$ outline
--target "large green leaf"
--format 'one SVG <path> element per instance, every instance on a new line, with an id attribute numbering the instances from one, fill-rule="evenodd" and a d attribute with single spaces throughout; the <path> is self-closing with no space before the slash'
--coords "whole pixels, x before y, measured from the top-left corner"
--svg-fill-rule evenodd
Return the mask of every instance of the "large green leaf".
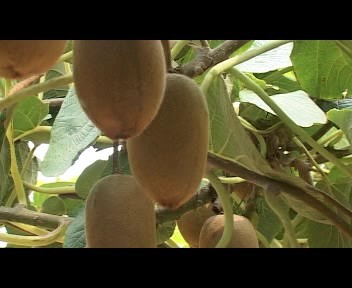
<path id="1" fill-rule="evenodd" d="M 43 99 L 60 98 L 62 98 L 66 96 L 69 90 L 69 85 L 65 85 L 65 86 L 50 90 L 44 93 Z M 66 74 L 64 62 L 61 62 L 52 67 L 46 74 L 45 77 L 45 81 L 61 76 L 65 74 Z"/>
<path id="2" fill-rule="evenodd" d="M 308 244 L 310 248 L 352 248 L 352 239 L 345 235 L 334 226 L 320 223 L 312 221 L 307 221 L 306 225 L 306 232 L 308 240 Z"/>
<path id="3" fill-rule="evenodd" d="M 31 96 L 24 99 L 19 103 L 17 108 L 16 108 L 13 120 L 14 132 L 14 138 L 22 134 L 27 131 L 31 130 L 39 125 L 48 114 L 49 108 L 48 104 L 43 103 L 39 98 L 35 96 Z"/>
<path id="4" fill-rule="evenodd" d="M 112 161 L 97 160 L 93 163 L 87 167 L 85 169 L 81 174 L 77 180 L 75 187 L 77 195 L 85 200 L 88 196 L 89 192 L 95 183 L 100 179 L 108 175 L 112 174 Z"/>
<path id="5" fill-rule="evenodd" d="M 85 233 L 85 210 L 83 206 L 80 211 L 75 218 L 70 224 L 66 232 L 65 237 L 63 248 L 85 248 L 86 244 Z"/>
<path id="6" fill-rule="evenodd" d="M 243 72 L 262 73 L 279 69 L 287 67 L 292 66 L 292 64 L 289 57 L 292 49 L 292 43 L 288 43 L 284 45 L 257 56 L 245 62 L 238 65 L 237 68 Z M 272 41 L 270 40 L 256 40 L 251 46 L 249 50 L 254 50 Z"/>
<path id="7" fill-rule="evenodd" d="M 262 197 L 257 199 L 256 207 L 257 213 L 259 217 L 256 228 L 260 233 L 264 235 L 269 242 L 270 243 L 279 232 L 283 229 L 283 225 L 278 217 L 272 210 L 267 203 L 264 197 Z M 288 206 L 287 208 L 287 212 L 289 210 Z"/>
<path id="8" fill-rule="evenodd" d="M 66 214 L 66 210 L 65 205 L 63 200 L 57 196 L 52 196 L 47 199 L 44 202 L 42 206 L 41 212 L 44 213 L 56 215 L 60 215 L 59 216 Z"/>
<path id="9" fill-rule="evenodd" d="M 334 123 L 343 131 L 347 138 L 350 143 L 352 144 L 352 109 L 343 109 L 341 110 L 333 109 L 329 111 L 328 111 L 327 115 L 328 119 Z"/>
<path id="10" fill-rule="evenodd" d="M 315 124 L 325 124 L 327 120 L 325 113 L 314 103 L 304 91 L 297 91 L 289 93 L 283 94 L 278 94 L 270 97 L 285 113 L 288 117 L 298 125 L 302 127 L 309 127 Z M 277 114 L 258 96 L 252 91 L 248 90 L 242 90 L 240 93 L 241 102 L 246 102 L 251 103 L 268 112 L 275 115 Z M 302 111 L 304 111 L 304 117 L 302 117 Z"/>
<path id="11" fill-rule="evenodd" d="M 98 160 L 90 165 L 91 166 L 86 167 L 79 177 L 76 182 L 75 189 L 76 187 L 76 192 L 81 199 L 86 199 L 88 195 L 90 190 L 96 182 L 100 179 L 104 177 L 112 174 L 112 170 L 113 166 L 112 156 L 110 156 L 108 160 Z M 127 152 L 126 150 L 123 150 L 118 153 L 119 159 L 119 169 L 120 173 L 124 174 L 131 175 L 130 167 L 129 166 Z"/>
<path id="12" fill-rule="evenodd" d="M 333 40 L 298 40 L 294 42 L 294 47 L 291 55 L 291 59 L 293 63 L 295 72 L 298 80 L 302 87 L 310 96 L 318 98 L 329 99 L 337 98 L 338 99 L 343 98 L 343 92 L 347 90 L 349 94 L 352 89 L 352 83 L 350 80 L 352 72 L 352 59 L 344 52 L 343 52 Z"/>
<path id="13" fill-rule="evenodd" d="M 41 171 L 46 176 L 58 176 L 62 174 L 67 170 L 82 151 L 88 146 L 100 135 L 100 131 L 94 125 L 85 114 L 80 105 L 74 89 L 71 89 L 67 95 L 63 103 L 60 111 L 55 120 L 51 133 L 49 148 L 41 164 Z"/>
<path id="14" fill-rule="evenodd" d="M 219 76 L 213 80 L 206 93 L 206 99 L 208 104 L 210 121 L 210 145 L 209 150 L 213 153 L 232 160 L 259 174 L 263 174 L 263 172 L 270 168 L 266 161 L 262 157 L 240 122 L 230 100 L 225 83 L 222 77 Z"/>

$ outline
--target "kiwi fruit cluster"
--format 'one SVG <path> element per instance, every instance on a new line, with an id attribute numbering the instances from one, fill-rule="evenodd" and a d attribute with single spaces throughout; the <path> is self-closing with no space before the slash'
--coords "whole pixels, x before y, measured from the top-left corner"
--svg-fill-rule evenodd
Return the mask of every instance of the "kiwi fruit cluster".
<path id="1" fill-rule="evenodd" d="M 0 40 L 0 76 L 9 79 L 14 79 L 21 80 L 28 77 L 46 72 L 53 66 L 64 51 L 68 40 Z"/>
<path id="2" fill-rule="evenodd" d="M 112 175 L 101 179 L 92 188 L 87 199 L 86 214 L 86 227 L 87 247 L 156 247 L 155 238 L 155 221 L 154 206 L 155 202 L 165 207 L 175 209 L 191 198 L 198 188 L 204 173 L 207 157 L 209 133 L 209 118 L 207 104 L 204 96 L 196 83 L 191 79 L 182 75 L 168 74 L 170 67 L 170 44 L 168 40 L 76 40 L 74 44 L 73 75 L 78 98 L 83 109 L 91 120 L 103 133 L 114 141 L 123 139 L 127 141 L 127 149 L 132 176 L 122 175 Z"/>

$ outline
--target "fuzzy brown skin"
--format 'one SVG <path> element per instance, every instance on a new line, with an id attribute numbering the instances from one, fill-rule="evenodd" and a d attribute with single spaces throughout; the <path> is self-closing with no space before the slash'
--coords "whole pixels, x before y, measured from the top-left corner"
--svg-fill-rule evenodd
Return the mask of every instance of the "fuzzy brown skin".
<path id="1" fill-rule="evenodd" d="M 164 100 L 156 117 L 145 131 L 139 136 L 128 140 L 127 145 L 131 170 L 136 179 L 154 201 L 167 208 L 175 209 L 191 198 L 197 190 L 203 176 L 207 160 L 209 133 L 209 118 L 206 100 L 196 83 L 190 78 L 177 74 L 168 74 Z"/>
<path id="2" fill-rule="evenodd" d="M 226 248 L 259 248 L 259 245 L 255 230 L 253 226 L 250 221 L 246 218 L 238 215 L 234 215 L 234 226 L 233 235 L 229 244 Z M 225 222 L 224 215 L 217 215 L 207 219 L 202 228 L 200 233 L 199 248 L 215 248 L 215 247 L 221 238 L 224 230 L 224 226 Z"/>
<path id="3" fill-rule="evenodd" d="M 160 40 L 77 40 L 74 44 L 74 52 L 73 73 L 77 94 L 83 109 L 95 125 L 107 136 L 113 140 L 126 139 L 139 135 L 150 123 L 157 113 L 162 101 L 165 89 L 166 67 L 163 48 Z"/>
<path id="4" fill-rule="evenodd" d="M 207 219 L 211 217 L 216 215 L 212 210 L 211 206 L 207 205 L 199 208 L 196 210 L 188 213 L 181 217 L 177 222 L 178 227 L 181 234 L 185 240 L 190 246 L 192 248 L 199 248 L 199 238 L 201 229 Z"/>
<path id="5" fill-rule="evenodd" d="M 110 175 L 98 181 L 93 187 L 89 194 L 86 204 L 86 236 L 87 248 L 156 248 L 156 222 L 153 202 L 143 193 L 133 177 L 126 175 Z"/>
<path id="6" fill-rule="evenodd" d="M 20 80 L 28 77 L 46 72 L 53 66 L 64 51 L 67 41 L 65 40 L 0 40 L 0 76 L 9 79 L 16 79 Z"/>

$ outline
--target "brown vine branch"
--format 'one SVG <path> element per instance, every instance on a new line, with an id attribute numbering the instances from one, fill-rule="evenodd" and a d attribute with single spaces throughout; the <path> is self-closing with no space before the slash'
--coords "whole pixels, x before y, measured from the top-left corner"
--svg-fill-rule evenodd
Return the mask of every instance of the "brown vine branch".
<path id="1" fill-rule="evenodd" d="M 25 208 L 21 205 L 18 205 L 13 208 L 5 207 L 0 207 L 0 220 L 8 222 L 17 222 L 35 226 L 52 229 L 56 228 L 63 223 L 67 223 L 73 220 L 73 218 L 66 217 L 53 215 L 44 213 L 36 212 Z"/>
<path id="2" fill-rule="evenodd" d="M 225 40 L 222 44 L 215 48 L 211 49 L 206 46 L 197 48 L 197 54 L 196 58 L 192 61 L 182 66 L 178 67 L 174 69 L 176 73 L 183 74 L 189 77 L 193 78 L 204 73 L 208 69 L 225 60 L 229 58 L 231 54 L 251 40 Z"/>
<path id="3" fill-rule="evenodd" d="M 176 210 L 170 210 L 162 207 L 156 208 L 155 213 L 156 211 L 156 218 L 157 224 L 162 224 L 166 222 L 177 220 L 182 216 L 187 213 L 205 205 L 206 204 L 216 199 L 217 195 L 215 189 L 211 186 L 206 186 L 199 190 L 197 194 L 194 195 L 191 199 Z"/>
<path id="4" fill-rule="evenodd" d="M 342 219 L 334 212 L 313 196 L 310 193 L 299 187 L 264 176 L 251 171 L 240 165 L 209 153 L 208 156 L 208 161 L 212 165 L 222 169 L 227 172 L 245 179 L 250 182 L 266 190 L 269 187 L 277 187 L 275 190 L 279 191 L 303 202 L 310 207 L 312 207 L 323 215 L 347 235 L 352 238 L 352 228 L 350 224 Z M 352 212 L 342 205 L 331 198 L 328 204 L 333 204 L 335 208 L 342 212 L 350 219 L 352 219 Z M 330 196 L 318 189 L 307 184 L 306 187 L 308 191 L 315 193 L 319 192 L 321 197 L 322 195 L 325 201 Z"/>
<path id="5" fill-rule="evenodd" d="M 42 213 L 29 210 L 18 204 L 16 207 L 12 208 L 0 206 L 0 222 L 16 222 L 45 228 L 54 229 L 63 223 L 67 223 L 72 222 L 73 218 Z M 166 222 L 177 220 L 186 213 L 194 210 L 212 201 L 217 197 L 216 192 L 213 187 L 207 186 L 203 188 L 187 202 L 176 210 L 171 210 L 160 207 L 155 209 L 156 215 L 157 223 L 162 224 Z"/>

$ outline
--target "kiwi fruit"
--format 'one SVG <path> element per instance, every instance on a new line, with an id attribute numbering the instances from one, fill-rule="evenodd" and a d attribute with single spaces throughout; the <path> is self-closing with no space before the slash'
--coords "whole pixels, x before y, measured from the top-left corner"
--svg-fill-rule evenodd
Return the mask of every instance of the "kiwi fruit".
<path id="1" fill-rule="evenodd" d="M 255 230 L 251 222 L 247 218 L 238 215 L 234 215 L 234 228 L 231 240 L 227 248 L 259 248 L 259 245 Z M 206 220 L 201 230 L 199 240 L 199 248 L 214 248 L 222 237 L 224 229 L 225 221 L 224 215 L 218 215 L 210 217 Z"/>
<path id="2" fill-rule="evenodd" d="M 177 74 L 168 74 L 166 88 L 163 102 L 156 117 L 141 135 L 127 140 L 127 147 L 131 171 L 143 188 L 153 200 L 161 205 L 170 209 L 176 209 L 192 197 L 197 190 L 203 176 L 207 160 L 209 133 L 209 118 L 207 104 L 201 90 L 193 80 L 185 76 Z"/>
<path id="3" fill-rule="evenodd" d="M 48 71 L 53 66 L 64 51 L 67 40 L 0 40 L 0 76 L 9 79 L 17 79 L 19 80 Z"/>
<path id="4" fill-rule="evenodd" d="M 73 73 L 76 90 L 82 108 L 94 124 L 107 136 L 113 140 L 124 139 L 136 136 L 142 132 L 150 123 L 157 113 L 163 98 L 166 81 L 166 67 L 163 47 L 160 40 L 75 40 L 74 44 Z"/>
<path id="5" fill-rule="evenodd" d="M 87 198 L 86 207 L 86 238 L 87 248 L 156 248 L 156 222 L 153 202 L 143 193 L 133 177 L 128 175 L 116 175 L 107 176 L 99 180 L 92 188 Z"/>
<path id="6" fill-rule="evenodd" d="M 188 213 L 184 215 L 177 221 L 177 225 L 181 234 L 186 242 L 188 243 L 191 248 L 198 248 L 199 244 L 199 238 L 201 229 L 207 219 L 211 217 L 216 215 L 212 210 L 212 205 L 206 205 Z"/>

